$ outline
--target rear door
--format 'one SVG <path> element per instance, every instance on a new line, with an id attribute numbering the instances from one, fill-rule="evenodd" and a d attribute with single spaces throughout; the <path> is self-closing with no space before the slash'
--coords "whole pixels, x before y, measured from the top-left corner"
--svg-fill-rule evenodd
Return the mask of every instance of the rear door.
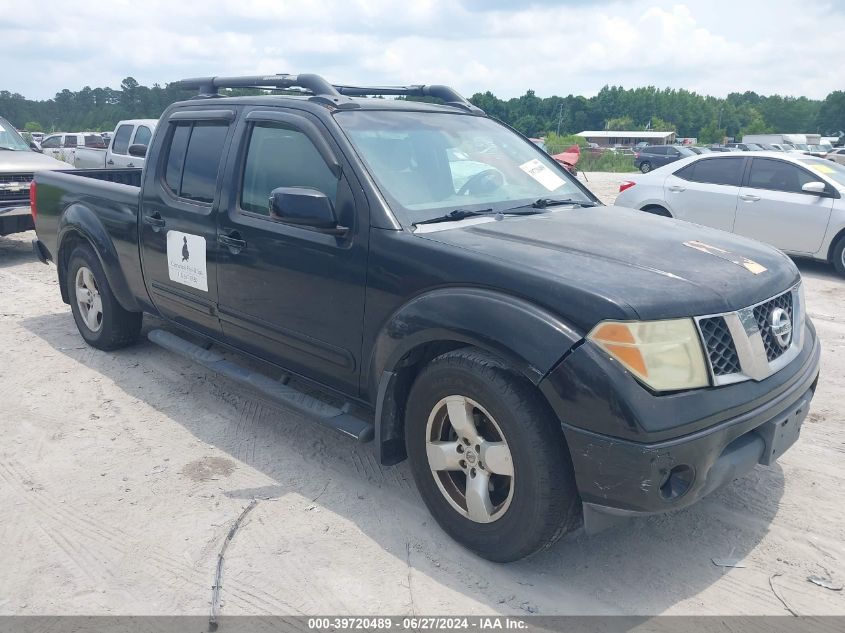
<path id="1" fill-rule="evenodd" d="M 122 124 L 117 129 L 110 145 L 106 161 L 106 168 L 123 168 L 128 167 L 133 158 L 128 154 L 128 150 L 135 127 L 131 124 Z"/>
<path id="2" fill-rule="evenodd" d="M 220 337 L 221 329 L 217 314 L 217 277 L 220 248 L 217 239 L 216 218 L 223 167 L 230 140 L 235 110 L 175 110 L 162 124 L 163 144 L 145 171 L 141 210 L 142 257 L 145 280 L 153 303 L 165 318 L 215 338 Z"/>
<path id="3" fill-rule="evenodd" d="M 713 156 L 699 159 L 688 164 L 667 177 L 664 183 L 664 195 L 674 217 L 727 231 L 733 230 L 740 186 L 747 159 L 739 156 Z"/>
<path id="4" fill-rule="evenodd" d="M 806 183 L 822 181 L 818 175 L 791 162 L 774 158 L 754 157 L 751 161 L 750 169 L 739 195 L 735 232 L 770 244 L 782 250 L 793 253 L 811 254 L 818 251 L 823 241 L 832 210 L 833 199 L 802 191 L 801 187 Z M 833 193 L 833 188 L 828 184 L 829 191 Z"/>
<path id="5" fill-rule="evenodd" d="M 351 394 L 357 393 L 361 346 L 369 230 L 368 205 L 348 163 L 320 121 L 304 112 L 252 108 L 244 113 L 237 130 L 238 148 L 230 151 L 231 178 L 226 211 L 219 214 L 219 237 L 225 241 L 237 240 L 238 247 L 224 247 L 219 270 L 219 312 L 226 341 L 285 368 Z M 301 226 L 289 225 L 270 215 L 268 207 L 270 192 L 277 187 L 309 187 L 323 192 L 332 200 L 339 223 L 351 230 L 339 237 Z"/>

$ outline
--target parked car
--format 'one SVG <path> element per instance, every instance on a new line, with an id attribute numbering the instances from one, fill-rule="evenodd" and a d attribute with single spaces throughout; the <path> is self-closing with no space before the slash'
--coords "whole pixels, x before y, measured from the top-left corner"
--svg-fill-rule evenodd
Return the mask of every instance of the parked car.
<path id="1" fill-rule="evenodd" d="M 753 143 L 727 143 L 726 147 L 736 148 L 742 151 L 761 151 L 764 149 L 760 145 Z"/>
<path id="2" fill-rule="evenodd" d="M 582 522 L 591 533 L 618 517 L 662 512 L 687 506 L 761 463 L 770 464 L 796 441 L 818 379 L 820 345 L 804 307 L 800 274 L 792 261 L 768 245 L 719 231 L 604 205 L 545 152 L 443 85 L 390 88 L 334 86 L 315 74 L 199 79 L 181 83 L 210 98 L 220 88 L 302 88 L 308 94 L 194 99 L 170 105 L 156 128 L 144 168 L 38 173 L 33 195 L 39 259 L 55 262 L 61 293 L 85 342 L 104 351 L 124 347 L 139 338 L 143 312 L 163 317 L 168 329 L 152 329 L 148 339 L 360 441 L 374 441 L 375 460 L 392 465 L 407 458 L 423 500 L 447 535 L 492 561 L 510 561 L 540 550 Z M 259 372 L 191 341 L 215 342 L 264 362 Z M 457 151 L 486 167 L 459 184 L 450 168 Z M 446 105 L 403 100 L 356 98 L 374 94 L 436 97 Z M 307 393 L 276 379 L 282 371 L 307 381 Z"/>
<path id="3" fill-rule="evenodd" d="M 826 154 L 826 159 L 837 163 L 841 165 L 845 165 L 845 148 L 834 148 Z"/>
<path id="4" fill-rule="evenodd" d="M 712 150 L 707 147 L 689 145 L 685 147 L 696 154 L 712 153 Z"/>
<path id="5" fill-rule="evenodd" d="M 68 169 L 69 165 L 34 151 L 30 146 L 6 119 L 0 117 L 0 236 L 30 230 L 34 228 L 29 201 L 30 185 L 35 172 L 43 170 Z"/>
<path id="6" fill-rule="evenodd" d="M 139 168 L 143 166 L 145 153 L 150 142 L 157 123 L 157 119 L 141 119 L 137 120 L 125 120 L 118 123 L 107 147 L 104 143 L 96 149 L 79 149 L 74 155 L 74 165 L 79 168 L 99 168 L 114 167 Z"/>
<path id="7" fill-rule="evenodd" d="M 820 145 L 809 145 L 806 153 L 810 155 L 825 158 L 827 154 L 831 148 Z"/>
<path id="8" fill-rule="evenodd" d="M 718 144 L 714 144 L 709 146 L 710 152 L 723 152 L 721 153 L 730 152 L 738 152 L 743 151 L 738 148 L 734 147 L 730 147 L 723 145 Z"/>
<path id="9" fill-rule="evenodd" d="M 647 173 L 653 169 L 660 167 L 683 158 L 696 155 L 696 153 L 686 147 L 671 145 L 650 145 L 640 149 L 635 153 L 634 166 L 639 169 L 642 173 Z"/>
<path id="10" fill-rule="evenodd" d="M 104 149 L 106 146 L 104 141 L 100 135 L 96 133 L 67 133 L 61 132 L 47 135 L 42 140 L 40 144 L 41 151 L 46 155 L 71 165 L 75 164 L 75 157 L 78 149 L 83 148 L 95 148 Z"/>
<path id="11" fill-rule="evenodd" d="M 632 178 L 622 186 L 616 204 L 689 221 L 760 240 L 796 256 L 809 257 L 830 263 L 845 277 L 845 167 L 819 158 L 802 154 L 760 153 L 749 156 L 713 155 L 684 160 L 639 178 Z"/>

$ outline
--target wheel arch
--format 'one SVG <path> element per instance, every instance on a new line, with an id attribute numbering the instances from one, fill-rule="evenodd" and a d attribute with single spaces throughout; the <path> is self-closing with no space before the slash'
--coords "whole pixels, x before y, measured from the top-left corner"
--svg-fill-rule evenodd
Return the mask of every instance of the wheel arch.
<path id="1" fill-rule="evenodd" d="M 834 253 L 837 246 L 841 240 L 845 239 L 845 226 L 843 226 L 834 236 L 830 242 L 828 249 L 827 258 L 827 262 L 833 263 Z"/>
<path id="2" fill-rule="evenodd" d="M 66 285 L 67 270 L 72 252 L 79 246 L 87 245 L 93 250 L 103 269 L 111 290 L 118 302 L 125 310 L 138 312 L 142 310 L 129 288 L 112 240 L 102 223 L 93 211 L 84 205 L 75 204 L 68 207 L 62 215 L 59 225 L 56 262 L 62 299 L 66 303 L 70 302 Z"/>
<path id="3" fill-rule="evenodd" d="M 486 351 L 504 360 L 515 373 L 537 387 L 543 378 L 572 347 L 583 337 L 567 323 L 549 312 L 524 300 L 493 291 L 468 288 L 450 288 L 431 292 L 413 299 L 400 308 L 383 327 L 374 345 L 369 373 L 370 393 L 375 395 L 375 449 L 377 458 L 385 465 L 397 463 L 405 458 L 404 438 L 405 406 L 408 394 L 418 373 L 435 357 L 458 348 L 473 347 Z M 513 335 L 515 329 L 519 329 L 520 336 Z"/>
<path id="4" fill-rule="evenodd" d="M 638 207 L 640 211 L 651 213 L 665 217 L 673 218 L 674 217 L 671 210 L 665 204 L 654 202 L 649 202 Z M 661 210 L 666 213 L 655 212 L 655 211 Z"/>

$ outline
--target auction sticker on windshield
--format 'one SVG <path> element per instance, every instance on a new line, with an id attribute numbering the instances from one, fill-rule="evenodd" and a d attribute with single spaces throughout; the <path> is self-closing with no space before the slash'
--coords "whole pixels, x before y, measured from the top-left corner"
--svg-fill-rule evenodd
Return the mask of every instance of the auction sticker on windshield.
<path id="1" fill-rule="evenodd" d="M 176 231 L 167 231 L 167 255 L 169 280 L 207 292 L 208 292 L 206 254 L 206 241 L 204 237 L 184 233 Z"/>
<path id="2" fill-rule="evenodd" d="M 547 189 L 553 191 L 565 183 L 565 180 L 556 174 L 538 159 L 533 159 L 519 166 L 522 170 Z"/>

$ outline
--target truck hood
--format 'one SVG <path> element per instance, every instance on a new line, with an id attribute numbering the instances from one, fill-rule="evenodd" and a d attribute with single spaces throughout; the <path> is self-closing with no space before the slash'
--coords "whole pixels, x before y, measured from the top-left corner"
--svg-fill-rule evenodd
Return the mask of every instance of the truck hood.
<path id="1" fill-rule="evenodd" d="M 71 165 L 42 154 L 32 151 L 0 151 L 0 174 L 7 173 L 32 173 L 43 170 L 73 169 Z"/>
<path id="2" fill-rule="evenodd" d="M 795 264 L 780 251 L 759 242 L 707 227 L 619 207 L 597 207 L 553 210 L 542 215 L 508 216 L 500 220 L 421 233 L 421 237 L 464 249 L 534 272 L 564 287 L 566 292 L 551 291 L 530 299 L 547 305 L 550 297 L 564 297 L 578 292 L 581 306 L 591 295 L 595 305 L 614 303 L 634 318 L 657 319 L 711 314 L 731 311 L 760 302 L 788 289 L 801 278 Z M 579 315 L 568 314 L 566 305 L 550 306 L 563 316 L 589 327 Z"/>

